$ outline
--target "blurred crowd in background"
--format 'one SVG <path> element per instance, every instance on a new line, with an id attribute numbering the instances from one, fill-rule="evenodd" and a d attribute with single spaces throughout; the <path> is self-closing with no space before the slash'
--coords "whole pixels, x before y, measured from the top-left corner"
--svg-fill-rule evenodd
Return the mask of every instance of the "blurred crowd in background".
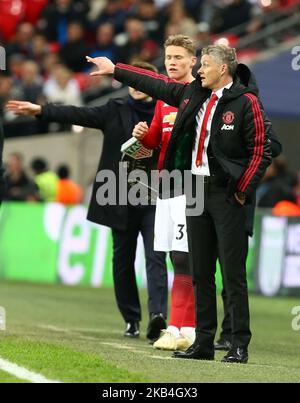
<path id="1" fill-rule="evenodd" d="M 4 200 L 11 201 L 20 201 L 37 202 L 41 201 L 50 202 L 58 202 L 68 205 L 78 204 L 84 202 L 88 202 L 90 195 L 90 189 L 86 189 L 86 195 L 79 185 L 70 179 L 70 168 L 66 165 L 59 165 L 55 171 L 50 170 L 47 161 L 43 158 L 35 158 L 31 161 L 30 168 L 30 173 L 24 166 L 22 153 L 16 152 L 9 155 L 6 168 L 6 188 Z M 275 159 L 269 167 L 257 192 L 257 207 L 272 208 L 274 214 L 279 215 L 300 216 L 300 170 L 298 173 L 289 171 L 286 159 L 283 155 Z"/>
<path id="2" fill-rule="evenodd" d="M 235 46 L 241 38 L 248 34 L 257 32 L 267 24 L 265 17 L 270 13 L 281 13 L 293 5 L 298 4 L 298 0 L 109 0 L 0 0 L 0 44 L 6 51 L 6 71 L 0 71 L 0 115 L 3 119 L 6 137 L 22 136 L 69 129 L 58 125 L 50 126 L 36 119 L 18 118 L 5 110 L 5 104 L 10 99 L 24 100 L 41 104 L 48 102 L 79 106 L 88 104 L 93 101 L 120 88 L 121 84 L 109 77 L 89 77 L 91 66 L 86 63 L 85 56 L 107 56 L 115 62 L 130 63 L 136 59 L 158 64 L 163 52 L 163 43 L 168 36 L 179 33 L 193 37 L 197 41 L 199 52 L 202 47 L 214 42 L 225 35 L 230 45 Z M 82 191 L 75 183 L 70 184 L 68 166 L 58 167 L 57 173 L 49 171 L 47 161 L 38 157 L 31 164 L 33 179 L 30 179 L 23 166 L 22 155 L 18 153 L 10 155 L 7 164 L 7 200 L 58 201 L 69 203 L 77 203 L 82 201 Z M 300 209 L 300 174 L 289 173 L 283 156 L 279 161 L 275 161 L 269 169 L 258 193 L 258 205 L 264 207 L 274 207 L 281 198 L 290 200 Z M 72 195 L 71 200 L 64 199 L 69 191 Z M 237 33 L 233 33 L 236 26 L 241 26 Z"/>
<path id="3" fill-rule="evenodd" d="M 12 124 L 16 117 L 5 111 L 4 106 L 8 99 L 26 100 L 35 103 L 53 102 L 78 106 L 86 104 L 119 88 L 120 84 L 107 77 L 88 77 L 90 66 L 86 63 L 85 56 L 107 56 L 115 62 L 131 63 L 135 59 L 155 63 L 163 52 L 163 43 L 167 36 L 180 33 L 191 36 L 197 41 L 200 50 L 204 46 L 216 40 L 220 34 L 242 24 L 244 28 L 239 32 L 239 36 L 259 30 L 265 23 L 265 15 L 276 10 L 280 14 L 282 10 L 299 1 L 292 0 L 174 0 L 26 0 L 0 0 L 0 43 L 6 50 L 7 70 L 0 73 L 0 113 L 10 129 L 5 131 L 7 137 L 62 130 L 64 127 L 50 127 L 35 120 L 25 124 Z M 239 40 L 238 36 L 230 34 L 228 37 L 232 46 Z"/>
<path id="4" fill-rule="evenodd" d="M 70 168 L 66 165 L 62 165 L 58 166 L 56 172 L 50 170 L 47 161 L 43 158 L 34 158 L 31 163 L 31 168 L 32 176 L 25 170 L 22 153 L 16 152 L 9 155 L 6 168 L 6 187 L 4 200 L 11 201 L 25 201 L 36 202 L 40 201 L 51 202 L 58 202 L 67 205 L 80 204 L 83 200 L 83 192 L 79 185 L 70 179 Z"/>

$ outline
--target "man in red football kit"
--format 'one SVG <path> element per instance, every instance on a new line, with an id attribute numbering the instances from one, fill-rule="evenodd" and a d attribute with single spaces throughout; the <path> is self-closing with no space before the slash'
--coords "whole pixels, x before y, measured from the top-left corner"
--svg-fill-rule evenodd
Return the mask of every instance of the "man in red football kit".
<path id="1" fill-rule="evenodd" d="M 169 199 L 158 199 L 156 209 L 154 237 L 154 250 L 158 251 L 169 252 L 174 269 L 174 280 L 171 295 L 170 320 L 167 330 L 162 330 L 161 337 L 153 344 L 154 348 L 166 350 L 186 350 L 195 341 L 195 306 L 193 284 L 188 262 L 188 250 L 185 211 L 186 203 L 185 194 Z M 145 147 L 152 149 L 162 146 L 157 169 L 162 169 L 166 149 L 172 132 L 178 109 L 159 100 L 156 105 L 154 117 L 149 128 L 146 122 L 141 122 L 136 125 L 133 131 L 133 135 L 142 142 Z M 192 69 L 196 62 L 196 47 L 193 41 L 189 37 L 182 35 L 169 36 L 164 45 L 165 49 L 165 65 L 168 76 L 181 82 L 190 82 L 194 80 Z"/>

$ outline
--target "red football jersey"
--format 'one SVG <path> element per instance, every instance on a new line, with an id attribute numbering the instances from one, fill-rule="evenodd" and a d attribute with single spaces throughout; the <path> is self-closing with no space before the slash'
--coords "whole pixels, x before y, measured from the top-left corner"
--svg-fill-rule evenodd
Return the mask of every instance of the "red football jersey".
<path id="1" fill-rule="evenodd" d="M 154 115 L 148 134 L 143 138 L 142 143 L 146 148 L 152 149 L 156 148 L 161 144 L 161 150 L 159 155 L 158 166 L 158 170 L 162 170 L 166 151 L 171 135 L 175 121 L 178 109 L 165 103 L 162 100 L 157 101 Z"/>

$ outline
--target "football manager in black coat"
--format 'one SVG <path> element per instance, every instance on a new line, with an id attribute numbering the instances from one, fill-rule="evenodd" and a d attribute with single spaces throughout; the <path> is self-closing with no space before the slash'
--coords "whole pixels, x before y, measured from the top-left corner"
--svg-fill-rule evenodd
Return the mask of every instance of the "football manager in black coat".
<path id="1" fill-rule="evenodd" d="M 135 274 L 134 266 L 138 234 L 142 234 L 145 248 L 148 295 L 149 324 L 147 330 L 147 338 L 152 341 L 158 339 L 161 329 L 166 327 L 168 289 L 167 284 L 167 272 L 165 258 L 165 253 L 153 251 L 155 206 L 149 206 L 116 205 L 108 204 L 100 206 L 97 202 L 96 197 L 98 191 L 103 182 L 99 183 L 95 177 L 92 194 L 87 217 L 90 221 L 107 226 L 112 228 L 113 240 L 113 273 L 115 294 L 119 309 L 126 323 L 125 337 L 139 337 L 139 323 L 141 319 L 141 310 Z M 7 104 L 6 108 L 19 115 L 35 116 L 47 121 L 72 124 L 99 129 L 103 131 L 104 137 L 103 148 L 97 172 L 104 170 L 112 171 L 115 175 L 118 189 L 119 171 L 119 163 L 121 159 L 121 145 L 133 136 L 131 134 L 135 124 L 141 120 L 151 122 L 154 113 L 155 101 L 147 95 L 130 88 L 129 91 L 130 95 L 123 99 L 112 99 L 106 105 L 99 107 L 79 107 L 48 104 L 43 106 L 21 101 L 11 101 Z M 154 71 L 155 67 L 147 63 L 140 62 L 135 64 Z"/>
<path id="2" fill-rule="evenodd" d="M 214 360 L 214 342 L 217 326 L 215 275 L 216 259 L 219 252 L 232 323 L 232 348 L 221 361 L 231 363 L 248 363 L 248 347 L 251 338 L 248 294 L 246 274 L 246 260 L 248 245 L 246 222 L 245 204 L 251 203 L 257 187 L 271 161 L 271 148 L 267 132 L 270 126 L 257 96 L 257 89 L 252 85 L 251 73 L 247 66 L 238 64 L 235 49 L 221 45 L 212 45 L 202 50 L 201 65 L 195 81 L 189 84 L 179 83 L 165 76 L 145 71 L 131 66 L 120 64 L 115 65 L 107 58 L 86 59 L 96 64 L 99 70 L 92 75 L 113 74 L 116 79 L 142 91 L 179 109 L 166 155 L 164 167 L 169 170 L 175 169 L 192 171 L 194 181 L 198 175 L 203 177 L 204 187 L 204 212 L 197 216 L 187 216 L 187 226 L 191 266 L 195 285 L 197 328 L 195 343 L 185 352 L 173 352 L 176 358 Z"/>
<path id="3" fill-rule="evenodd" d="M 228 300 L 226 290 L 224 286 L 222 290 L 222 295 L 224 311 L 224 316 L 222 322 L 220 336 L 216 342 L 214 346 L 215 350 L 222 351 L 230 351 L 232 344 L 232 334 L 231 321 L 230 310 L 228 304 Z M 256 197 L 254 196 L 250 204 L 245 205 L 246 219 L 246 230 L 248 237 L 252 237 L 254 232 L 255 206 L 256 208 Z M 281 154 L 282 150 L 282 146 L 274 130 L 269 126 L 267 132 L 271 141 L 271 146 L 272 158 L 275 158 Z"/>

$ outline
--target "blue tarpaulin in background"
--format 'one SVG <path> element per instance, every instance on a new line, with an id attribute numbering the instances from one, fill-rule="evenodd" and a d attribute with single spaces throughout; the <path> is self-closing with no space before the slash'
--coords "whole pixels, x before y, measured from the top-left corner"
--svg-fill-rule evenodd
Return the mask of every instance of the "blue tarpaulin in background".
<path id="1" fill-rule="evenodd" d="M 255 64 L 251 68 L 256 77 L 260 91 L 260 96 L 264 105 L 265 109 L 269 116 L 273 117 L 288 118 L 300 118 L 300 68 L 297 71 L 292 68 L 292 61 L 297 56 L 292 54 L 292 50 L 279 55 L 269 60 Z M 300 65 L 298 60 L 298 69 Z"/>

